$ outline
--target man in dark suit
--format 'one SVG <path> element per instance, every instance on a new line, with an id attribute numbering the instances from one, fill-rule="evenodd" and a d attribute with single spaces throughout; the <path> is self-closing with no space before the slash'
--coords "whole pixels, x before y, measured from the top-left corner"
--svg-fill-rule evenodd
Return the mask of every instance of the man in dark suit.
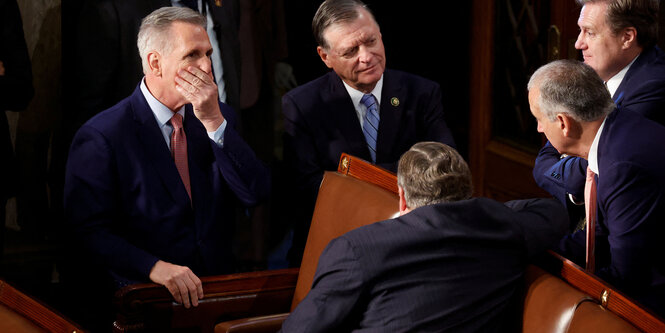
<path id="1" fill-rule="evenodd" d="M 284 141 L 284 159 L 286 168 L 291 174 L 292 183 L 299 196 L 297 201 L 304 207 L 296 219 L 302 225 L 296 225 L 294 232 L 294 252 L 298 254 L 302 251 L 319 186 L 325 170 L 336 170 L 341 153 L 345 152 L 363 158 L 395 172 L 399 156 L 417 142 L 426 140 L 442 142 L 454 146 L 454 141 L 444 119 L 441 90 L 437 83 L 408 73 L 385 69 L 385 53 L 379 26 L 366 6 L 358 0 L 327 0 L 322 3 L 313 19 L 313 32 L 318 44 L 317 51 L 322 60 L 332 71 L 285 94 L 282 100 L 285 132 Z M 300 255 L 294 255 L 296 265 Z"/>
<path id="2" fill-rule="evenodd" d="M 665 138 L 665 127 L 642 116 L 615 106 L 602 81 L 590 66 L 577 61 L 556 61 L 540 68 L 533 75 L 528 85 L 531 110 L 538 122 L 538 130 L 546 135 L 552 145 L 540 158 L 557 161 L 560 153 L 584 158 L 589 161 L 589 168 L 597 177 L 597 199 L 586 203 L 597 204 L 597 222 L 594 236 L 589 236 L 591 242 L 595 240 L 595 260 L 589 259 L 591 266 L 595 265 L 597 274 L 601 277 L 660 314 L 665 314 L 665 262 L 661 259 L 665 254 L 665 245 L 660 238 L 665 232 L 665 151 L 661 148 Z M 562 239 L 560 252 L 577 262 L 584 263 L 586 231 L 578 231 Z"/>
<path id="3" fill-rule="evenodd" d="M 580 31 L 575 47 L 583 52 L 584 61 L 594 69 L 605 83 L 616 104 L 620 108 L 641 114 L 657 122 L 665 125 L 665 53 L 656 45 L 658 28 L 658 2 L 646 0 L 619 1 L 615 0 L 577 0 L 582 6 L 578 23 Z M 580 201 L 584 184 L 587 161 L 578 157 L 571 156 L 555 161 L 538 157 L 533 172 L 534 177 L 539 186 L 563 201 L 570 200 Z M 539 155 L 547 154 L 552 148 L 548 142 Z"/>
<path id="4" fill-rule="evenodd" d="M 141 20 L 151 12 L 161 7 L 176 5 L 183 6 L 192 0 L 85 0 L 80 2 L 79 7 L 67 2 L 63 6 L 63 26 L 69 26 L 69 34 L 63 34 L 64 70 L 63 93 L 68 103 L 63 110 L 61 131 L 54 139 L 53 159 L 51 165 L 51 192 L 56 211 L 61 212 L 62 207 L 56 203 L 62 202 L 63 175 L 69 147 L 76 132 L 85 122 L 100 112 L 114 105 L 132 93 L 143 74 L 140 57 L 136 45 L 136 38 Z M 238 40 L 239 10 L 236 0 L 224 0 L 219 7 L 216 1 L 202 0 L 211 23 L 221 52 L 215 51 L 216 56 L 220 56 L 224 76 L 217 74 L 218 83 L 224 83 L 224 88 L 219 88 L 220 101 L 238 110 L 239 104 L 240 49 Z M 227 98 L 221 98 L 225 92 Z"/>
<path id="5" fill-rule="evenodd" d="M 65 208 L 68 219 L 84 245 L 109 271 L 118 287 L 139 281 L 152 281 L 166 286 L 176 300 L 186 307 L 195 306 L 203 295 L 199 276 L 233 272 L 232 237 L 235 207 L 238 201 L 246 206 L 254 205 L 269 193 L 269 176 L 267 170 L 234 129 L 234 109 L 218 101 L 218 90 L 212 75 L 210 56 L 213 50 L 207 35 L 205 18 L 189 8 L 167 7 L 154 11 L 142 21 L 138 41 L 145 76 L 132 95 L 88 121 L 75 135 L 68 160 L 65 189 Z"/>
<path id="6" fill-rule="evenodd" d="M 311 291 L 286 320 L 281 328 L 285 332 L 348 332 L 352 331 L 395 332 L 417 331 L 422 332 L 510 332 L 519 331 L 521 321 L 520 300 L 523 272 L 529 259 L 553 245 L 565 233 L 568 221 L 564 207 L 554 199 L 538 199 L 514 201 L 504 204 L 485 198 L 472 198 L 471 174 L 466 163 L 452 147 L 436 142 L 421 142 L 416 144 L 400 158 L 398 170 L 399 202 L 400 217 L 359 228 L 331 241 L 321 255 Z"/>

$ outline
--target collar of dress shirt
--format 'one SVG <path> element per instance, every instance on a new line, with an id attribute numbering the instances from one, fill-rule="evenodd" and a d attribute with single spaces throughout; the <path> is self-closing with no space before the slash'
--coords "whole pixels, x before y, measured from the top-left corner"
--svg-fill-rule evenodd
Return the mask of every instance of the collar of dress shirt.
<path id="1" fill-rule="evenodd" d="M 625 67 L 619 72 L 614 76 L 607 81 L 606 84 L 608 90 L 613 99 L 615 93 L 622 81 L 625 76 L 625 75 L 631 66 L 635 61 L 639 55 L 638 55 Z"/>
<path id="2" fill-rule="evenodd" d="M 599 139 L 601 135 L 607 118 L 601 123 L 601 124 L 596 134 L 591 146 L 589 150 L 588 159 L 588 165 L 591 170 L 597 175 L 599 175 L 599 170 L 597 156 Z"/>
<path id="3" fill-rule="evenodd" d="M 363 119 L 366 112 L 366 107 L 359 101 L 363 98 L 364 93 L 351 87 L 346 82 L 342 81 L 351 99 L 362 127 L 363 123 Z M 375 87 L 370 93 L 376 98 L 377 102 L 377 110 L 380 114 L 380 109 L 381 93 L 383 84 L 383 80 L 384 76 L 382 75 Z"/>
<path id="4" fill-rule="evenodd" d="M 170 121 L 173 115 L 173 111 L 172 111 L 167 107 L 155 98 L 150 92 L 145 84 L 145 78 L 143 78 L 140 86 L 141 90 L 157 121 L 160 128 Z M 183 118 L 184 123 L 185 111 L 184 113 L 185 107 L 184 105 L 177 111 Z"/>

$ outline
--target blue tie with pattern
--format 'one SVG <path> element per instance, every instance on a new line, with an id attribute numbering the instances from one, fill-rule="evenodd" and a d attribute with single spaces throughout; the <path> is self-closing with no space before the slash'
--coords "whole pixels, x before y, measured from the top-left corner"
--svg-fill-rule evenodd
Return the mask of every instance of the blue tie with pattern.
<path id="1" fill-rule="evenodd" d="M 366 94 L 361 98 L 361 103 L 367 107 L 367 111 L 364 118 L 363 123 L 363 132 L 366 139 L 367 143 L 373 163 L 376 163 L 376 146 L 378 134 L 379 122 L 379 116 L 376 99 L 372 94 Z"/>

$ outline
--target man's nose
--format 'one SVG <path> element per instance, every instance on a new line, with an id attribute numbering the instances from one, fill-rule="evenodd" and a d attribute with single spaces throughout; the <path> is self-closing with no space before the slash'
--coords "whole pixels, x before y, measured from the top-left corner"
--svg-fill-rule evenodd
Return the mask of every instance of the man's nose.
<path id="1" fill-rule="evenodd" d="M 364 46 L 361 46 L 359 49 L 359 61 L 363 63 L 367 63 L 371 61 L 373 55 L 372 54 L 370 51 L 370 49 Z"/>
<path id="2" fill-rule="evenodd" d="M 581 50 L 586 48 L 586 44 L 584 40 L 584 37 L 583 32 L 580 32 L 577 39 L 575 43 L 575 48 L 579 50 Z"/>
<path id="3" fill-rule="evenodd" d="M 198 67 L 203 71 L 209 74 L 211 73 L 212 69 L 212 63 L 210 57 L 202 57 L 200 61 L 199 59 Z"/>

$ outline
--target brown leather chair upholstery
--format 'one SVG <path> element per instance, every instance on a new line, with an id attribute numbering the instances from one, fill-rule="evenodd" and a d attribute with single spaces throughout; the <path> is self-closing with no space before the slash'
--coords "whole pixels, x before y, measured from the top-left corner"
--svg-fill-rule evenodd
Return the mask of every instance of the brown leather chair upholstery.
<path id="1" fill-rule="evenodd" d="M 44 332 L 63 332 L 72 333 L 84 331 L 75 324 L 60 314 L 21 292 L 5 282 L 0 280 L 0 332 L 14 332 L 21 333 Z"/>
<path id="2" fill-rule="evenodd" d="M 567 332 L 572 333 L 600 332 L 604 333 L 633 332 L 642 332 L 593 300 L 587 300 L 579 304 L 570 323 Z"/>
<path id="3" fill-rule="evenodd" d="M 562 280 L 550 274 L 538 267 L 532 265 L 528 267 L 525 275 L 526 289 L 526 293 L 524 299 L 523 322 L 523 332 L 557 333 L 567 331 L 571 321 L 579 304 L 587 300 L 592 300 L 590 297 L 578 290 L 573 288 Z"/>

